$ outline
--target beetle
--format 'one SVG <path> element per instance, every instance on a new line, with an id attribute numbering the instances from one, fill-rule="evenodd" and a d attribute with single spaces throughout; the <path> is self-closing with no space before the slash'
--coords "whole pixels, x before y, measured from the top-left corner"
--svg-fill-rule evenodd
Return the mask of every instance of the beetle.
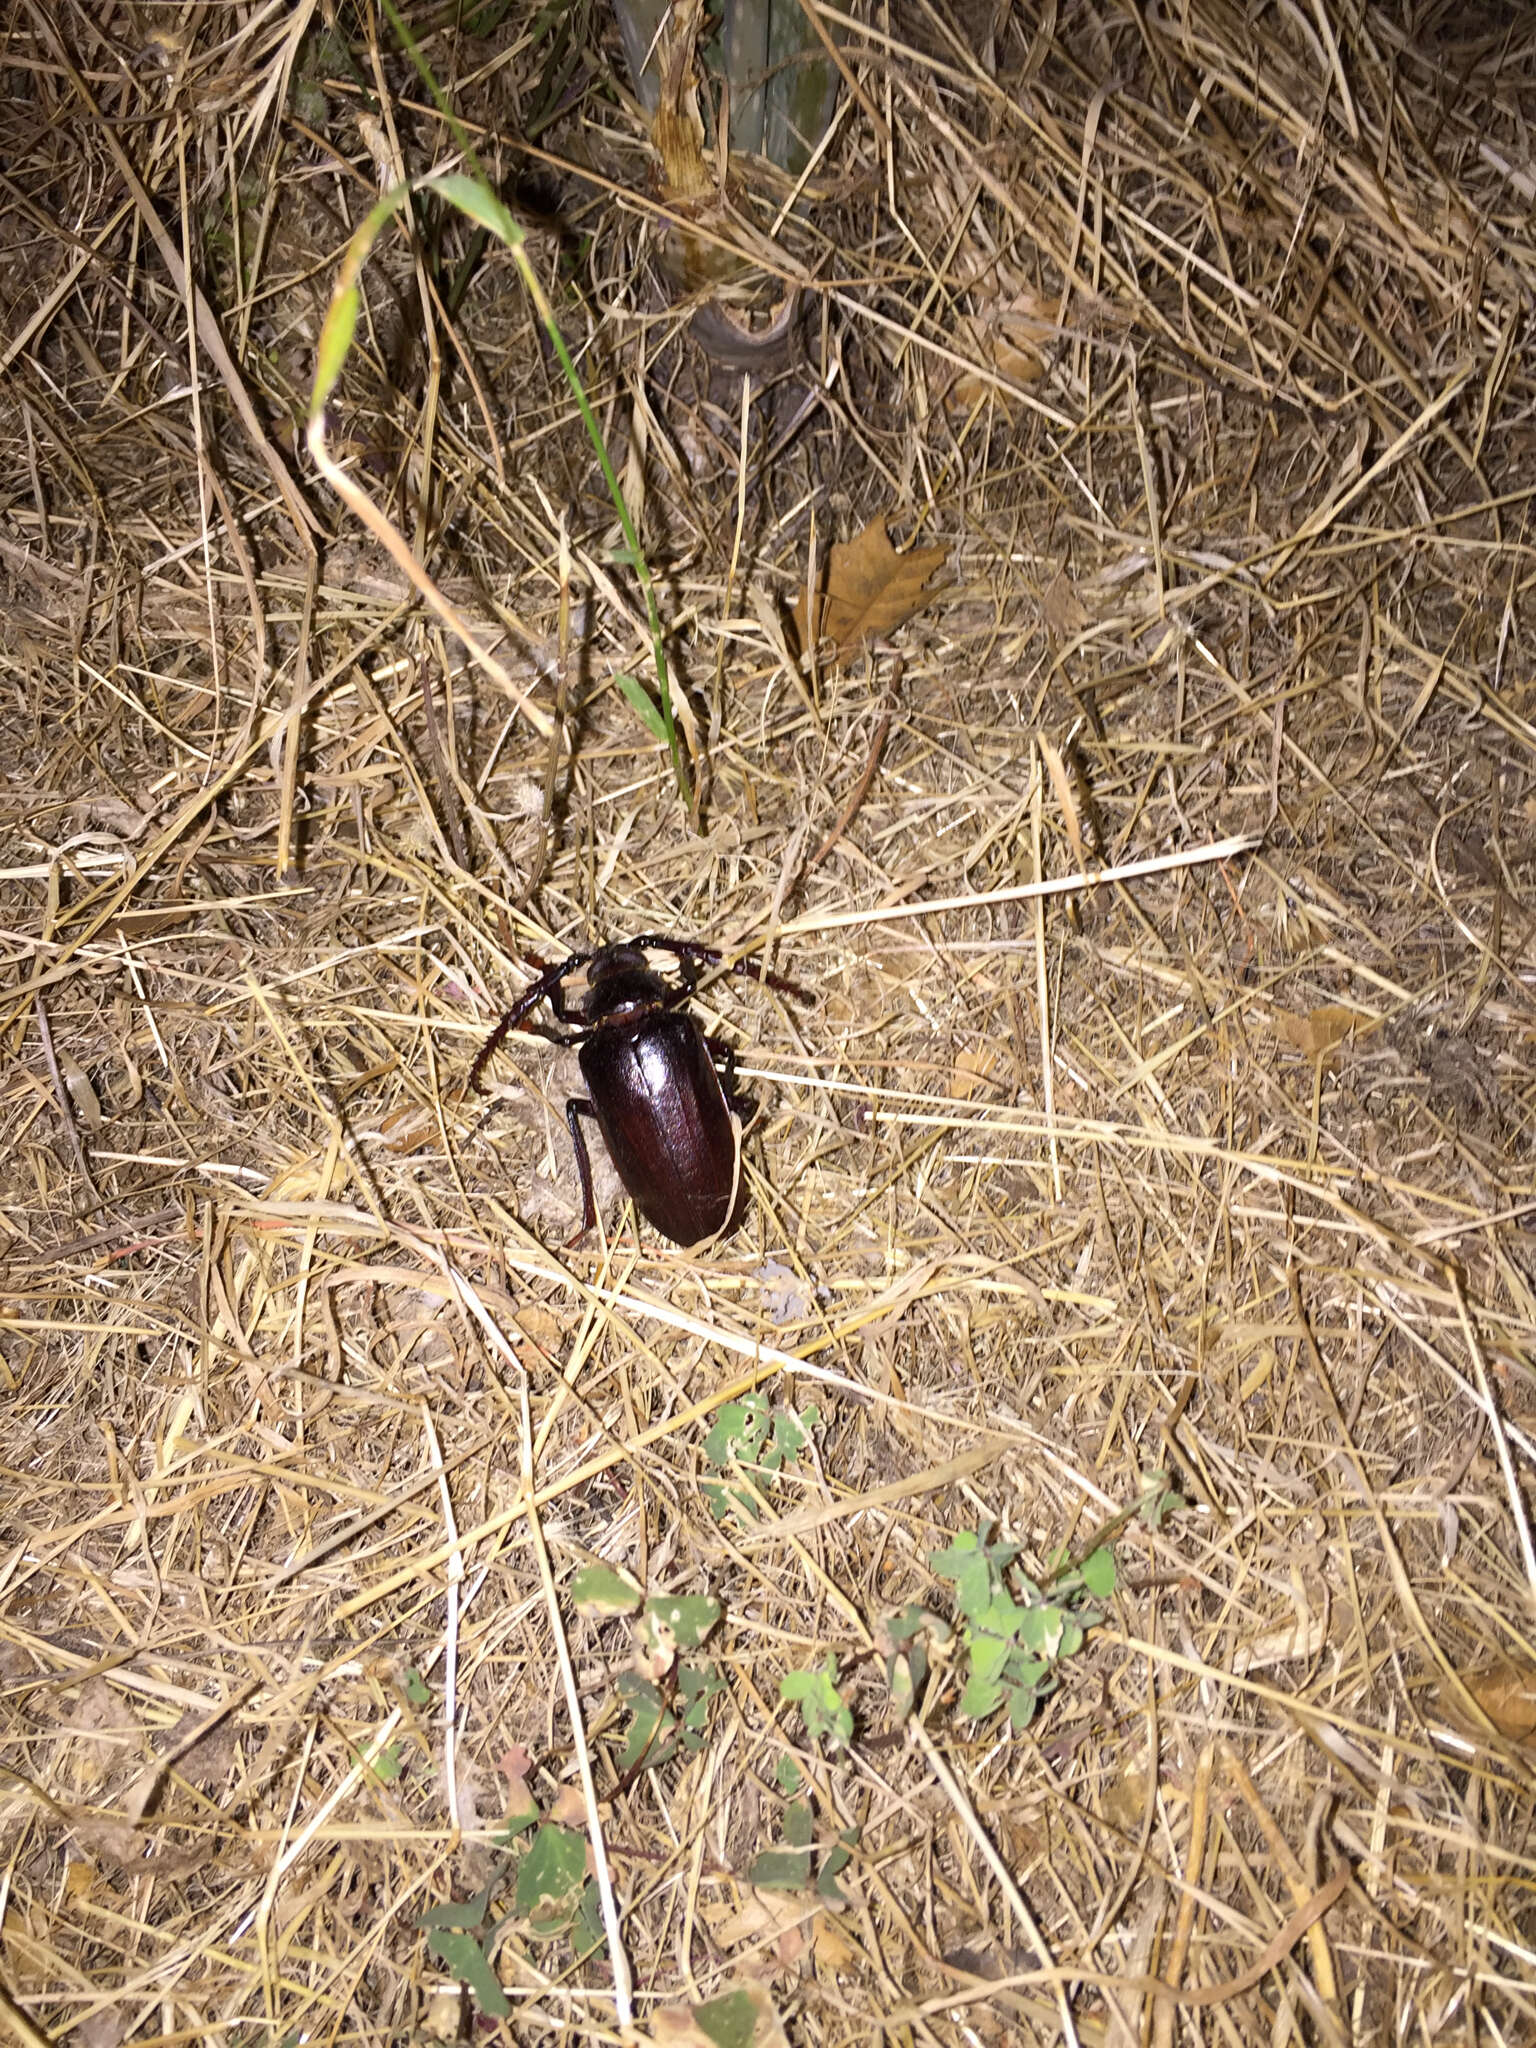
<path id="1" fill-rule="evenodd" d="M 739 1138 L 727 1101 L 733 1058 L 728 1048 L 716 1048 L 687 1009 L 704 965 L 721 963 L 719 951 L 692 941 L 648 934 L 571 956 L 543 970 L 500 1020 L 472 1063 L 468 1086 L 478 1090 L 485 1067 L 510 1032 L 520 1027 L 534 1029 L 557 1044 L 575 1045 L 589 1097 L 568 1099 L 565 1114 L 574 1147 L 583 1200 L 583 1220 L 572 1245 L 597 1222 L 590 1159 L 579 1117 L 595 1119 L 621 1182 L 643 1216 L 678 1246 L 689 1247 L 720 1234 L 735 1215 L 739 1185 Z M 647 950 L 670 952 L 679 961 L 679 978 L 671 984 L 644 958 Z M 563 983 L 583 965 L 587 971 L 587 991 L 575 1009 L 567 1005 Z M 544 1001 L 568 1033 L 525 1022 Z M 760 975 L 773 988 L 807 1001 L 807 992 L 775 975 Z M 758 977 L 750 961 L 729 970 Z M 726 1069 L 724 1083 L 716 1061 L 717 1052 Z"/>

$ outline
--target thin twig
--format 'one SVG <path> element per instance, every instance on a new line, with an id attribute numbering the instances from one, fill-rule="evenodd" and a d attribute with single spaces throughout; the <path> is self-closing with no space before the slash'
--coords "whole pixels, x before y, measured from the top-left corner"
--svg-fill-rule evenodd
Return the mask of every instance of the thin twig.
<path id="1" fill-rule="evenodd" d="M 847 830 L 862 804 L 874 780 L 892 721 L 892 713 L 888 711 L 881 715 L 875 727 L 865 765 L 833 827 L 806 864 L 805 877 L 809 876 L 831 852 Z"/>

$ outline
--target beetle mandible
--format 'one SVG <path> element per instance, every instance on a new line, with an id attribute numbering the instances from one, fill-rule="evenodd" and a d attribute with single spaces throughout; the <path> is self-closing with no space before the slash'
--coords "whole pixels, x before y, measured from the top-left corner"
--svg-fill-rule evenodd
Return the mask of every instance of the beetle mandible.
<path id="1" fill-rule="evenodd" d="M 511 1030 L 532 1028 L 557 1044 L 576 1045 L 589 1096 L 567 1100 L 566 1111 L 582 1191 L 583 1220 L 573 1244 L 597 1222 L 589 1156 L 579 1117 L 594 1117 L 620 1180 L 640 1212 L 665 1236 L 684 1248 L 716 1236 L 733 1217 L 738 1189 L 739 1141 L 711 1043 L 687 1008 L 703 965 L 721 963 L 720 952 L 695 942 L 648 934 L 571 956 L 544 970 L 503 1016 L 473 1061 L 469 1086 L 478 1090 L 485 1067 Z M 646 963 L 645 949 L 671 952 L 679 961 L 680 979 L 672 985 Z M 729 970 L 762 979 L 777 990 L 808 1001 L 807 992 L 781 977 L 759 974 L 748 961 Z M 587 992 L 577 1008 L 568 1007 L 562 984 L 583 965 L 587 970 Z M 558 1023 L 572 1027 L 565 1035 L 546 1025 L 525 1026 L 525 1021 L 546 999 Z"/>

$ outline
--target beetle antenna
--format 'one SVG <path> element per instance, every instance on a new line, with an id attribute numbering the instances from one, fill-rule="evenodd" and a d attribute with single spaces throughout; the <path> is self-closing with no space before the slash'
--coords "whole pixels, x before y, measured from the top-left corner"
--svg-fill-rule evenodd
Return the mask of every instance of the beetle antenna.
<path id="1" fill-rule="evenodd" d="M 671 952 L 681 960 L 699 960 L 722 967 L 724 971 L 749 979 L 806 1002 L 814 1000 L 811 993 L 799 985 L 779 975 L 764 972 L 756 962 L 749 959 L 728 963 L 724 962 L 720 951 L 697 942 L 675 939 L 661 934 L 645 934 L 628 941 L 633 946 Z"/>
<path id="2" fill-rule="evenodd" d="M 774 973 L 765 971 L 758 961 L 748 958 L 730 964 L 728 971 L 758 984 L 763 985 L 807 1003 L 814 1000 L 812 993 L 796 982 Z"/>

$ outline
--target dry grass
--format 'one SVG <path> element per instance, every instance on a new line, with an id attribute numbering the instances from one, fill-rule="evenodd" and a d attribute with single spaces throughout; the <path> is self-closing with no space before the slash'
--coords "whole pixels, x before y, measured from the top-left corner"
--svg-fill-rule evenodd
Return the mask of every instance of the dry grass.
<path id="1" fill-rule="evenodd" d="M 1527 627 L 1536 382 L 1536 40 L 1517 9 L 1077 5 L 943 15 L 919 1 L 846 36 L 859 82 L 784 263 L 813 281 L 804 355 L 753 400 L 701 358 L 653 280 L 647 153 L 603 17 L 520 6 L 483 39 L 420 7 L 423 46 L 509 193 L 640 520 L 707 786 L 697 834 L 611 677 L 649 670 L 644 617 L 587 442 L 507 256 L 442 214 L 383 239 L 332 438 L 510 679 L 493 685 L 307 466 L 299 426 L 335 266 L 385 171 L 446 163 L 452 146 L 406 66 L 348 13 L 349 49 L 297 11 L 13 2 L 4 70 L 0 843 L 4 904 L 0 2012 L 19 2038 L 83 2043 L 617 2039 L 614 1972 L 512 1924 L 494 1958 L 513 2016 L 497 2027 L 461 2012 L 419 1917 L 498 1878 L 509 1758 L 547 1811 L 589 1758 L 638 2017 L 758 1974 L 796 2043 L 1524 2041 L 1536 2038 L 1530 1694 L 1536 791 Z M 537 1039 L 516 1041 L 492 1118 L 463 1088 L 474 1049 L 537 955 L 656 928 L 749 946 L 817 992 L 809 1009 L 730 983 L 705 993 L 758 1099 L 749 1221 L 713 1252 L 675 1255 L 608 1205 L 604 1238 L 573 1252 L 565 1068 Z M 964 1721 L 948 1677 L 901 1738 L 869 1642 L 887 1609 L 940 1598 L 927 1553 L 992 1515 L 1037 1568 L 1136 1500 L 1155 1467 L 1175 1472 L 1188 1508 L 1121 1537 L 1113 1608 L 1025 1736 Z M 628 1629 L 578 1619 L 565 1589 L 593 1556 L 724 1605 L 714 1721 L 698 1756 L 620 1779 L 610 1701 Z M 876 517 L 951 554 L 954 587 L 866 662 L 795 672 L 781 630 L 811 559 Z M 713 1522 L 699 1487 L 710 1418 L 748 1383 L 822 1411 L 814 1448 L 754 1533 Z M 811 1780 L 818 1841 L 858 1831 L 842 1907 L 783 1931 L 744 1876 L 780 1832 L 783 1759 Z M 852 1751 L 820 1754 L 778 1684 L 833 1650 L 859 1723 Z M 1040 896 L 1084 865 L 1152 863 L 1132 881 Z M 1263 845 L 1223 864 L 1160 862 L 1243 833 Z"/>

